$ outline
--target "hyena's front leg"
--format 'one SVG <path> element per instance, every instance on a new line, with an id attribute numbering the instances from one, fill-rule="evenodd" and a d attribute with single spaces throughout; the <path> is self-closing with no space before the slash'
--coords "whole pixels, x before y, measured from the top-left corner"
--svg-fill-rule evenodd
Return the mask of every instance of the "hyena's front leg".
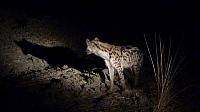
<path id="1" fill-rule="evenodd" d="M 110 91 L 114 90 L 113 89 L 114 83 L 114 69 L 111 65 L 109 61 L 105 60 L 106 66 L 107 66 L 109 71 L 110 85 Z"/>
<path id="2" fill-rule="evenodd" d="M 122 88 L 122 90 L 125 90 L 125 80 L 123 72 L 123 68 L 119 67 L 118 69 L 117 67 L 117 72 L 118 72 L 121 84 Z"/>

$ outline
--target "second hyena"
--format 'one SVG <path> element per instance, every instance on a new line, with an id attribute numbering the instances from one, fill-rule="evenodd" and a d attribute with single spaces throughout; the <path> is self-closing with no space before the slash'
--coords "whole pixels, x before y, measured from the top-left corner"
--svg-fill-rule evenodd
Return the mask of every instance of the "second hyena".
<path id="1" fill-rule="evenodd" d="M 124 75 L 123 73 L 124 69 L 130 69 L 135 76 L 134 81 L 134 83 L 135 87 L 138 83 L 138 79 L 141 66 L 141 65 L 143 61 L 143 55 L 139 49 L 138 47 L 126 46 L 117 46 L 102 42 L 96 37 L 95 39 L 90 41 L 89 39 L 86 39 L 87 49 L 87 54 L 91 54 L 92 53 L 104 59 L 106 66 L 108 67 L 110 80 L 111 85 L 110 86 L 110 90 L 112 91 L 114 83 L 114 75 L 115 71 L 117 71 L 119 75 L 121 84 L 122 85 L 122 89 L 126 89 L 125 86 L 125 80 Z"/>

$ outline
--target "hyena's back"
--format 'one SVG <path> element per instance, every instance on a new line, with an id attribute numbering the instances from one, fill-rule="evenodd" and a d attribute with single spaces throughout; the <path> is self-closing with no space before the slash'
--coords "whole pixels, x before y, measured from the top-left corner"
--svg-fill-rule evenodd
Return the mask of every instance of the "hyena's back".
<path id="1" fill-rule="evenodd" d="M 118 60 L 121 66 L 121 67 L 125 68 L 129 68 L 133 66 L 138 67 L 140 67 L 143 60 L 143 55 L 138 47 L 126 46 L 120 46 L 118 49 L 118 50 L 116 48 L 115 51 L 116 52 L 116 50 L 120 52 L 119 53 L 119 55 L 118 53 L 120 60 Z M 116 54 L 117 53 L 111 53 L 112 56 L 112 54 L 114 55 L 113 58 L 116 59 Z"/>

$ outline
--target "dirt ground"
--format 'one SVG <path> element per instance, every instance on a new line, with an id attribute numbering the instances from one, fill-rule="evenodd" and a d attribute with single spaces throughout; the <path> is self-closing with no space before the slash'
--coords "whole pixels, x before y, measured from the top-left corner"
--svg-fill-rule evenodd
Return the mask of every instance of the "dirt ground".
<path id="1" fill-rule="evenodd" d="M 0 17 L 0 67 L 1 65 L 0 72 L 1 73 L 0 80 L 0 98 L 1 108 L 6 111 L 37 112 L 47 111 L 51 112 L 82 111 L 90 112 L 97 111 L 124 111 L 143 112 L 152 111 L 152 102 L 148 98 L 148 94 L 141 89 L 134 89 L 131 94 L 127 94 L 120 90 L 119 81 L 116 79 L 114 88 L 116 92 L 110 93 L 109 90 L 109 79 L 107 79 L 108 71 L 105 67 L 103 61 L 94 56 L 84 56 L 85 44 L 85 40 L 80 35 L 76 35 L 72 33 L 62 33 L 62 28 L 52 21 L 49 22 L 49 19 L 27 19 L 25 22 L 22 18 L 15 15 L 5 15 Z"/>

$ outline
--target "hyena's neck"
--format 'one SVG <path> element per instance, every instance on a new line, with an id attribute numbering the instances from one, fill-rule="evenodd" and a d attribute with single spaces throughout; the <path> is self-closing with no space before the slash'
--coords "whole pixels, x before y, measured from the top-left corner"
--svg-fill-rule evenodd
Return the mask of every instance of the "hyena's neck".
<path id="1" fill-rule="evenodd" d="M 113 45 L 109 45 L 111 44 L 100 42 L 102 43 L 98 43 L 96 46 L 97 49 L 95 54 L 100 57 L 106 60 L 109 60 L 110 54 L 111 48 L 112 50 Z"/>

